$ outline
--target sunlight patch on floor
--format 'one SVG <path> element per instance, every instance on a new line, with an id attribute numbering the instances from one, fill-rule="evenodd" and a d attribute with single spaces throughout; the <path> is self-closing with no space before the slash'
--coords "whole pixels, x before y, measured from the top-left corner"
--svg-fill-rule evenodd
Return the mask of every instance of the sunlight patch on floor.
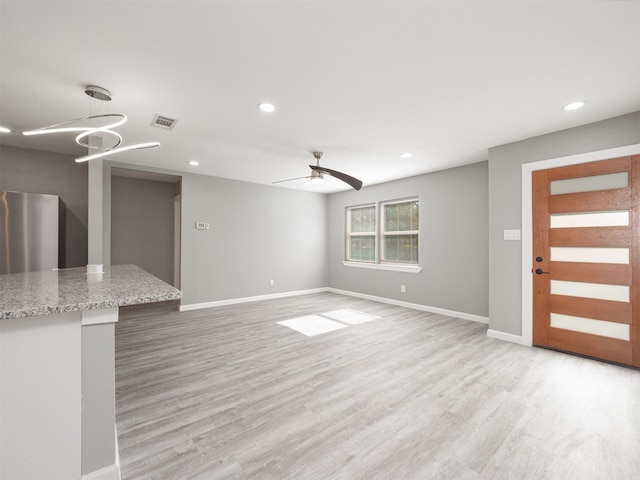
<path id="1" fill-rule="evenodd" d="M 277 322 L 279 324 L 300 332 L 307 336 L 313 336 L 339 329 L 345 328 L 348 326 L 317 315 L 309 315 L 288 320 Z"/>
<path id="2" fill-rule="evenodd" d="M 317 315 L 309 315 L 288 320 L 276 322 L 277 324 L 285 326 L 301 333 L 307 336 L 313 336 L 348 327 L 350 325 L 356 325 L 380 318 L 376 316 L 349 309 L 342 309 L 324 313 Z"/>

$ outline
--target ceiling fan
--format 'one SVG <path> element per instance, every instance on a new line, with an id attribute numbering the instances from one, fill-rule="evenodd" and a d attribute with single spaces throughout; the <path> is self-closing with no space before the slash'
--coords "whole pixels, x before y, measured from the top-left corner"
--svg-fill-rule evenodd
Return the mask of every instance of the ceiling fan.
<path id="1" fill-rule="evenodd" d="M 324 174 L 327 174 L 336 178 L 346 183 L 356 190 L 360 190 L 362 186 L 362 181 L 342 172 L 326 168 L 327 167 L 321 167 L 319 163 L 324 152 L 314 151 L 313 155 L 316 159 L 316 165 L 309 165 L 312 171 L 310 176 L 294 178 L 272 182 L 273 184 L 303 179 L 310 179 L 311 183 L 317 184 L 322 183 Z"/>

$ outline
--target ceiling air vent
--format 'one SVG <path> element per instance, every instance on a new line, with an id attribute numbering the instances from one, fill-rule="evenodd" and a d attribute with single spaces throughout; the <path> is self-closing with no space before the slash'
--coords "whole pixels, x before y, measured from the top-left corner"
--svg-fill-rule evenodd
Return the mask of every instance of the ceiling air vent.
<path id="1" fill-rule="evenodd" d="M 155 115 L 153 122 L 152 121 L 152 126 L 163 129 L 168 130 L 172 130 L 178 120 L 167 117 L 159 115 Z"/>

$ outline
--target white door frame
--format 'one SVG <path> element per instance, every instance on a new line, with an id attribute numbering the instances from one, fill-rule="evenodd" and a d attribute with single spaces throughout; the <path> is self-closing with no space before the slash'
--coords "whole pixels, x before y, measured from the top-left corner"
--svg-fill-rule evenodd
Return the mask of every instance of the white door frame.
<path id="1" fill-rule="evenodd" d="M 522 312 L 521 343 L 528 346 L 532 345 L 533 310 L 532 279 L 531 271 L 532 267 L 533 230 L 532 225 L 532 175 L 534 171 L 607 159 L 640 154 L 640 144 L 626 146 L 545 160 L 523 164 L 521 177 L 522 185 L 522 236 L 522 268 Z"/>
<path id="2" fill-rule="evenodd" d="M 181 211 L 182 197 L 181 193 L 174 195 L 174 223 L 173 227 L 174 231 L 174 273 L 173 286 L 178 289 L 180 289 L 181 277 L 181 226 L 182 216 Z"/>

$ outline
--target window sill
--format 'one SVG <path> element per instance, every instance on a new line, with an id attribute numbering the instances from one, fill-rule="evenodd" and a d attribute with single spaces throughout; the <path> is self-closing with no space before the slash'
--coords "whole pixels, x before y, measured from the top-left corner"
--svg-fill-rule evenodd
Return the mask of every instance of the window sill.
<path id="1" fill-rule="evenodd" d="M 342 261 L 343 265 L 348 267 L 352 267 L 369 269 L 389 271 L 393 271 L 411 273 L 418 273 L 422 271 L 422 267 L 418 265 L 411 265 L 389 264 L 379 264 L 365 263 L 349 261 Z"/>

